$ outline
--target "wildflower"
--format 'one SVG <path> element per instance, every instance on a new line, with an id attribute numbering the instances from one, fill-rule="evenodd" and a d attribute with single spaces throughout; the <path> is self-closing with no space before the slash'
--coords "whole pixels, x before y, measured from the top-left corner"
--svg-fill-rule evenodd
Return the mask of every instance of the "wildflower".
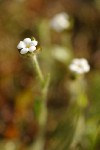
<path id="1" fill-rule="evenodd" d="M 77 59 L 73 59 L 73 60 L 69 67 L 70 70 L 78 74 L 83 74 L 87 72 L 89 72 L 90 68 L 90 67 L 87 60 L 83 58 L 80 59 L 76 58 Z"/>
<path id="2" fill-rule="evenodd" d="M 22 42 L 21 40 L 17 46 L 18 50 L 19 49 L 21 54 L 25 54 L 29 52 L 32 53 L 36 50 L 36 47 L 38 43 L 35 39 L 31 40 L 30 38 L 25 38 Z"/>
<path id="3" fill-rule="evenodd" d="M 60 32 L 64 30 L 65 29 L 69 28 L 70 24 L 69 20 L 69 16 L 64 12 L 57 14 L 53 17 L 53 18 L 50 23 L 51 27 L 58 32 Z"/>

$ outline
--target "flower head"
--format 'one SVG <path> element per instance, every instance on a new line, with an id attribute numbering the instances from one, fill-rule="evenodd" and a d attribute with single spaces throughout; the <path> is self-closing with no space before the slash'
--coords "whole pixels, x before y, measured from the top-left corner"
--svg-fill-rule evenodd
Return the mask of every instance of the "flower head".
<path id="1" fill-rule="evenodd" d="M 58 32 L 60 32 L 68 28 L 69 28 L 70 24 L 69 19 L 68 13 L 67 15 L 65 12 L 61 12 L 63 13 L 56 14 L 53 18 L 50 23 L 51 27 Z"/>
<path id="2" fill-rule="evenodd" d="M 69 67 L 70 70 L 78 74 L 83 74 L 87 72 L 89 72 L 90 68 L 90 67 L 87 60 L 83 58 L 80 59 L 76 58 L 77 59 L 73 59 L 73 60 Z"/>
<path id="3" fill-rule="evenodd" d="M 21 40 L 17 46 L 18 50 L 19 49 L 21 54 L 25 54 L 29 52 L 32 53 L 36 50 L 36 47 L 38 43 L 35 39 L 31 40 L 30 38 L 25 38 L 22 42 Z"/>

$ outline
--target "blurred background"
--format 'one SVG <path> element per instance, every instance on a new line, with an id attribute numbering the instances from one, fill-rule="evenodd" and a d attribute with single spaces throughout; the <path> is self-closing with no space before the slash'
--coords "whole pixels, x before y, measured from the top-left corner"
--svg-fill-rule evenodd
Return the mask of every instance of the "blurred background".
<path id="1" fill-rule="evenodd" d="M 35 99 L 40 99 L 41 95 L 39 84 L 33 65 L 29 59 L 21 56 L 17 48 L 19 41 L 25 38 L 34 36 L 38 40 L 42 50 L 38 56 L 38 59 L 44 75 L 51 73 L 51 81 L 49 87 L 47 103 L 48 113 L 45 137 L 45 150 L 100 150 L 100 1 L 98 0 L 0 0 L 0 149 L 5 150 L 25 150 L 31 147 L 32 143 L 34 144 L 35 139 L 38 133 L 39 128 L 35 113 L 38 113 L 38 103 L 35 107 Z M 70 71 L 68 66 L 73 58 L 86 58 L 88 61 L 91 68 L 90 72 L 85 75 L 81 81 L 76 79 Z M 33 112 L 35 108 L 36 112 Z"/>

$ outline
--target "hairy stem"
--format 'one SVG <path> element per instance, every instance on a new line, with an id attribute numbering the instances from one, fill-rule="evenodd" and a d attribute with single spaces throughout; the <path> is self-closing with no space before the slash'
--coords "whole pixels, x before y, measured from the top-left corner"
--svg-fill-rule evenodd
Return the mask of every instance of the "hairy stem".
<path id="1" fill-rule="evenodd" d="M 37 56 L 35 54 L 32 58 L 32 60 L 34 64 L 36 72 L 41 84 L 44 82 L 44 78 L 42 72 L 38 63 Z"/>

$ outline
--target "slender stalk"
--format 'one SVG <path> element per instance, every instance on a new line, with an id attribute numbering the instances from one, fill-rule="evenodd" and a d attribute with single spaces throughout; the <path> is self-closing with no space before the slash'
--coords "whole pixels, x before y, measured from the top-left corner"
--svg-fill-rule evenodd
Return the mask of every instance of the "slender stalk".
<path id="1" fill-rule="evenodd" d="M 31 56 L 32 60 L 32 61 L 34 64 L 36 72 L 41 84 L 44 82 L 44 78 L 41 70 L 37 60 L 37 56 L 35 54 L 32 58 Z"/>
<path id="2" fill-rule="evenodd" d="M 74 100 L 76 100 L 76 104 L 79 110 L 77 113 L 78 117 L 77 121 L 76 126 L 73 137 L 70 147 L 71 150 L 77 149 L 78 142 L 79 143 L 81 143 L 82 139 L 83 136 L 86 128 L 86 123 L 85 110 L 88 104 L 88 100 L 87 96 L 85 92 L 87 91 L 85 91 L 84 82 L 85 84 L 84 76 L 79 76 L 74 82 L 72 86 L 74 86 L 74 91 L 72 91 L 72 95 L 74 92 Z M 71 86 L 71 90 L 73 89 Z M 76 98 L 75 96 L 76 94 Z"/>
<path id="3" fill-rule="evenodd" d="M 42 85 L 41 88 L 41 103 L 40 112 L 38 118 L 37 117 L 39 127 L 39 131 L 35 141 L 34 142 L 29 150 L 44 150 L 45 138 L 44 139 L 45 133 L 45 129 L 47 118 L 47 96 L 49 83 L 50 79 L 50 75 L 48 75 L 46 80 L 44 80 L 44 77 L 38 63 L 36 55 L 35 54 L 32 58 L 32 62 L 34 63 L 35 69 L 41 85 Z"/>

